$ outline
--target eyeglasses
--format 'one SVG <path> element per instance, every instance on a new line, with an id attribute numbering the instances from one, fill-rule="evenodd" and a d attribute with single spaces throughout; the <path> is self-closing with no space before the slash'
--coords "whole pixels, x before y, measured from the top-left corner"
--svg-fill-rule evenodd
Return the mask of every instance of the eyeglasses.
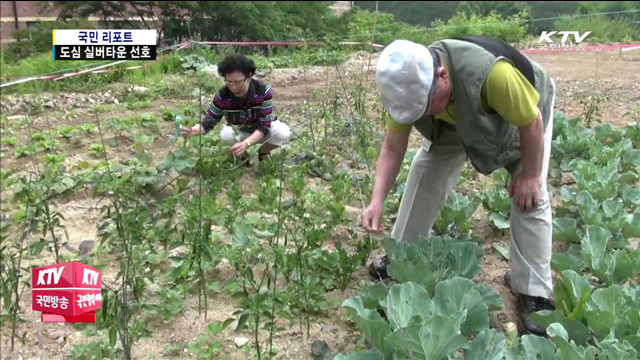
<path id="1" fill-rule="evenodd" d="M 246 82 L 249 77 L 247 77 L 243 80 L 239 81 L 233 81 L 225 80 L 224 83 L 229 86 L 237 86 L 241 85 Z"/>

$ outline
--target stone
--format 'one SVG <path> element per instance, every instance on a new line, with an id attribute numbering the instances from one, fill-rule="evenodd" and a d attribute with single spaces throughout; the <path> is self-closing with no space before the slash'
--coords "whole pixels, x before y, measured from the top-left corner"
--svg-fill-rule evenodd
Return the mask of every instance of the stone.
<path id="1" fill-rule="evenodd" d="M 140 86 L 134 86 L 132 90 L 132 91 L 137 93 L 139 94 L 143 94 L 147 92 L 148 90 L 148 88 Z"/>
<path id="2" fill-rule="evenodd" d="M 247 344 L 249 340 L 247 338 L 243 337 L 236 337 L 234 340 L 234 344 L 239 348 Z"/>
<path id="3" fill-rule="evenodd" d="M 79 245 L 79 254 L 81 258 L 84 258 L 88 257 L 95 246 L 95 242 L 91 240 L 83 240 Z"/>

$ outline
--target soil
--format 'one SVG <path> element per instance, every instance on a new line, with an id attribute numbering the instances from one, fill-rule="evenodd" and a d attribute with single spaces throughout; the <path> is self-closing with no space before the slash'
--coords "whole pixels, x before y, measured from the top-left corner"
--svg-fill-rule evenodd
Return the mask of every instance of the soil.
<path id="1" fill-rule="evenodd" d="M 580 116 L 584 110 L 581 101 L 588 95 L 601 94 L 609 97 L 600 111 L 603 116 L 601 121 L 619 128 L 636 120 L 640 103 L 640 52 L 600 51 L 585 53 L 563 53 L 530 55 L 532 59 L 542 65 L 557 83 L 556 109 L 564 112 L 570 117 Z M 294 132 L 302 132 L 302 122 L 307 115 L 300 112 L 305 101 L 316 103 L 335 100 L 335 92 L 342 103 L 345 95 L 341 86 L 333 88 L 334 84 L 359 82 L 363 78 L 361 69 L 368 67 L 369 55 L 361 52 L 339 67 L 340 75 L 336 75 L 336 67 L 311 67 L 273 70 L 263 79 L 274 86 L 276 109 L 282 120 L 290 125 Z M 133 357 L 137 359 L 175 359 L 193 357 L 185 346 L 196 338 L 210 322 L 227 319 L 236 309 L 234 300 L 220 292 L 210 303 L 207 319 L 198 314 L 197 298 L 189 297 L 185 304 L 185 311 L 168 323 L 156 323 L 151 325 L 152 336 L 135 343 Z M 312 320 L 309 337 L 297 326 L 289 329 L 286 323 L 279 324 L 288 329 L 276 334 L 274 341 L 278 359 L 311 359 L 311 342 L 324 339 L 333 351 L 350 351 L 361 339 L 339 306 L 345 300 L 358 293 L 361 281 L 368 278 L 366 268 L 360 268 L 355 273 L 350 287 L 343 293 L 337 290 L 327 294 L 337 305 L 328 316 Z M 81 325 L 43 324 L 38 321 L 39 315 L 31 310 L 31 296 L 27 288 L 21 299 L 22 317 L 27 321 L 18 327 L 19 333 L 27 332 L 25 346 L 18 342 L 12 355 L 9 350 L 10 327 L 2 325 L 2 358 L 36 359 L 45 355 L 49 359 L 62 359 L 71 352 L 73 345 L 92 341 L 96 337 L 86 338 L 80 334 Z M 508 249 L 509 231 L 499 231 L 490 226 L 487 213 L 481 209 L 473 215 L 473 232 L 486 252 L 481 262 L 481 270 L 475 280 L 486 283 L 498 291 L 505 301 L 507 309 L 495 315 L 499 327 L 515 320 L 515 298 L 503 282 L 503 275 L 509 267 L 508 262 L 492 246 L 497 243 Z M 92 199 L 88 192 L 79 192 L 56 201 L 57 209 L 64 215 L 71 248 L 77 249 L 81 241 L 97 239 L 97 200 Z M 162 159 L 173 147 L 167 135 L 173 132 L 173 124 L 162 120 L 162 108 L 179 108 L 181 101 L 173 99 L 160 99 L 153 102 L 151 108 L 138 110 L 114 110 L 114 116 L 132 116 L 143 113 L 151 113 L 158 117 L 158 129 L 144 129 L 144 133 L 156 135 L 153 147 L 154 161 Z M 224 346 L 224 352 L 219 358 L 244 359 L 251 357 L 250 350 L 254 342 L 249 333 L 233 334 L 233 325 L 217 336 Z M 67 142 L 60 138 L 60 147 L 70 164 L 91 158 L 86 149 L 88 145 L 99 141 L 96 134 Z M 53 128 L 96 121 L 86 108 L 77 109 L 74 115 L 64 114 L 65 108 L 57 108 L 58 112 L 49 114 L 48 120 Z M 0 160 L 3 169 L 21 172 L 36 164 L 33 155 L 16 159 L 12 148 L 3 146 L 5 157 Z M 107 149 L 111 155 L 125 158 L 133 156 L 130 141 L 123 139 L 118 147 Z M 375 98 L 374 65 L 377 56 L 373 55 L 366 86 L 370 99 Z M 223 263 L 213 279 L 221 283 L 233 273 Z M 477 181 L 465 184 L 465 188 L 480 191 L 487 182 L 487 178 L 480 176 Z M 37 118 L 33 130 L 37 131 L 50 128 L 43 116 Z M 234 339 L 237 335 L 249 338 L 249 343 L 241 349 L 235 348 Z M 327 83 L 334 92 L 329 98 L 311 95 L 315 90 L 327 90 Z M 410 144 L 411 148 L 418 149 L 420 138 L 414 131 Z M 52 262 L 51 258 L 43 257 L 27 265 L 42 265 Z M 347 213 L 353 222 L 359 221 L 359 208 Z M 20 138 L 18 143 L 26 141 L 26 131 L 15 131 Z M 380 247 L 372 253 L 372 258 L 382 256 L 384 251 Z M 105 279 L 114 276 L 116 270 L 104 272 Z M 3 199 L 3 210 L 10 209 L 10 205 Z M 343 238 L 337 231 L 335 237 Z M 9 113 L 2 116 L 20 115 Z"/>

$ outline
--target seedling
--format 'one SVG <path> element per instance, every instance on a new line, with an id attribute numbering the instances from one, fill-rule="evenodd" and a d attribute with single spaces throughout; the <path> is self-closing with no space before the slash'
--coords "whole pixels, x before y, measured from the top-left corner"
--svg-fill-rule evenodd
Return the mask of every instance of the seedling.
<path id="1" fill-rule="evenodd" d="M 105 151 L 105 149 L 103 145 L 97 144 L 92 144 L 88 146 L 88 149 L 94 157 L 99 157 L 103 155 Z"/>

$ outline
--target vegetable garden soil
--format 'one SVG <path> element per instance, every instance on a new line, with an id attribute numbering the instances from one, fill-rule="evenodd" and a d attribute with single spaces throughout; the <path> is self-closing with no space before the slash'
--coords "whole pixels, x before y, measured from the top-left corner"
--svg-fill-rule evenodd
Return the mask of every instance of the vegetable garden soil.
<path id="1" fill-rule="evenodd" d="M 531 55 L 530 57 L 544 67 L 556 82 L 557 90 L 556 110 L 562 110 L 569 118 L 582 115 L 583 106 L 580 102 L 586 95 L 599 94 L 609 95 L 609 99 L 599 111 L 603 116 L 602 121 L 619 128 L 633 121 L 631 111 L 640 107 L 640 51 L 633 50 L 622 54 L 616 51 L 580 53 L 576 52 Z M 184 311 L 165 324 L 159 323 L 149 327 L 153 335 L 134 344 L 133 359 L 168 359 L 193 357 L 186 349 L 187 344 L 194 341 L 210 322 L 224 320 L 236 310 L 234 300 L 221 291 L 209 301 L 208 319 L 199 315 L 196 295 L 190 295 L 185 302 Z M 353 349 L 361 336 L 349 325 L 345 312 L 338 306 L 346 299 L 357 294 L 359 281 L 367 278 L 367 268 L 361 267 L 354 274 L 349 288 L 343 293 L 337 290 L 326 295 L 337 304 L 328 317 L 312 321 L 309 338 L 297 325 L 275 334 L 274 345 L 278 352 L 277 359 L 311 359 L 311 345 L 314 340 L 325 340 L 332 350 L 345 352 Z M 21 297 L 22 316 L 27 322 L 18 326 L 19 333 L 27 332 L 26 345 L 16 342 L 16 351 L 11 355 L 9 351 L 10 327 L 3 324 L 0 352 L 3 359 L 15 358 L 32 359 L 41 358 L 45 352 L 48 359 L 65 359 L 75 344 L 85 343 L 95 340 L 81 336 L 82 325 L 44 324 L 39 322 L 39 313 L 31 311 L 31 295 L 28 288 Z M 274 86 L 276 109 L 282 120 L 290 124 L 295 134 L 304 115 L 299 113 L 300 105 L 313 90 L 325 90 L 328 72 L 332 81 L 336 81 L 333 67 L 305 67 L 307 68 L 275 69 L 263 78 Z M 496 243 L 508 248 L 509 232 L 490 228 L 487 211 L 480 207 L 472 217 L 474 235 L 481 240 L 485 253 L 481 261 L 481 271 L 474 280 L 485 283 L 495 288 L 507 303 L 504 313 L 494 313 L 493 325 L 504 331 L 506 323 L 515 321 L 515 298 L 504 285 L 502 279 L 509 263 L 493 248 Z M 88 192 L 81 191 L 61 197 L 56 203 L 65 218 L 71 248 L 77 249 L 80 241 L 97 239 L 97 200 L 92 199 Z M 251 357 L 253 341 L 249 333 L 237 335 L 230 326 L 216 337 L 224 344 L 224 352 L 218 358 L 243 359 Z M 158 134 L 172 133 L 173 124 L 162 120 L 162 107 L 179 107 L 179 101 L 172 99 L 158 99 L 153 102 L 150 108 L 138 110 L 117 110 L 113 116 L 131 116 L 135 113 L 151 113 L 158 117 Z M 61 138 L 59 147 L 68 155 L 65 162 L 72 164 L 91 157 L 86 151 L 88 144 L 97 142 L 97 138 L 77 138 L 69 142 Z M 347 82 L 358 81 L 361 77 L 361 69 L 367 66 L 369 55 L 360 53 L 341 66 L 342 79 Z M 77 111 L 77 117 L 49 115 L 52 128 L 95 121 L 86 108 Z M 8 153 L 1 161 L 2 168 L 20 170 L 33 165 L 33 156 L 17 158 Z M 170 147 L 168 136 L 157 136 L 153 146 L 154 162 L 162 160 Z M 461 192 L 481 191 L 488 178 L 480 176 L 475 180 L 466 182 Z M 108 148 L 109 153 L 124 157 L 131 156 L 130 141 L 123 140 L 117 148 Z M 213 276 L 222 284 L 234 271 L 223 261 Z M 258 173 L 253 169 L 248 169 L 242 180 L 247 194 Z M 371 60 L 367 86 L 373 97 L 375 54 Z M 233 344 L 236 336 L 249 337 L 249 343 L 240 349 Z M 102 275 L 107 279 L 113 279 L 117 271 L 116 265 L 108 266 Z M 354 224 L 358 222 L 360 209 L 348 208 L 347 213 Z M 44 119 L 41 115 L 36 121 L 34 132 L 48 128 Z M 44 256 L 25 265 L 43 265 L 53 260 Z M 409 147 L 417 149 L 421 137 L 414 131 Z M 331 243 L 342 240 L 343 229 L 337 229 Z M 377 248 L 369 258 L 381 256 L 384 250 Z M 289 327 L 283 321 L 280 326 Z M 264 332 L 262 344 L 267 337 Z M 6 117 L 16 114 L 2 114 Z"/>

